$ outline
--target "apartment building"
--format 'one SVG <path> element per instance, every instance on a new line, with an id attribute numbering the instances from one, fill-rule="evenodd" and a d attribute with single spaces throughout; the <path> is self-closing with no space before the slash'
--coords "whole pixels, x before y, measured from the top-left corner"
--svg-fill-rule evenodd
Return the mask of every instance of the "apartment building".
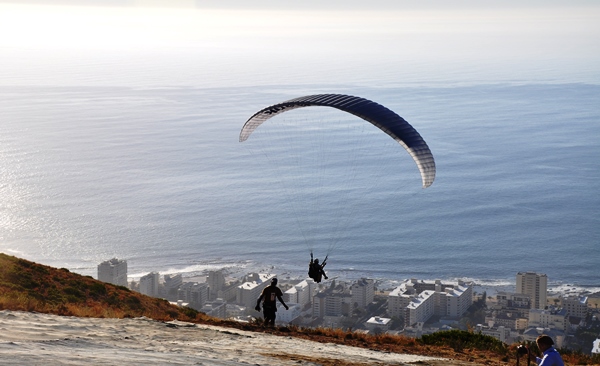
<path id="1" fill-rule="evenodd" d="M 97 268 L 98 276 L 98 280 L 109 283 L 113 284 L 127 287 L 127 260 L 121 260 L 114 258 L 107 261 L 100 263 Z"/>
<path id="2" fill-rule="evenodd" d="M 159 272 L 152 272 L 148 274 L 141 277 L 139 283 L 139 292 L 145 295 L 153 297 L 159 297 Z"/>
<path id="3" fill-rule="evenodd" d="M 532 272 L 519 272 L 516 276 L 516 291 L 517 293 L 529 295 L 531 302 L 531 309 L 544 309 L 547 305 L 547 286 L 548 280 L 546 275 Z"/>

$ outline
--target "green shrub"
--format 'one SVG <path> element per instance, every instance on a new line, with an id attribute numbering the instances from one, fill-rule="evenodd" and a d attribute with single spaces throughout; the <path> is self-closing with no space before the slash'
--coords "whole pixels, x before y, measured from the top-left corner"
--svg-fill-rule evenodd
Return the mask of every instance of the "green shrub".
<path id="1" fill-rule="evenodd" d="M 51 303 L 55 303 L 56 304 L 64 302 L 64 300 L 62 292 L 55 288 L 49 288 L 46 292 L 46 301 Z"/>
<path id="2" fill-rule="evenodd" d="M 48 268 L 45 267 L 40 265 L 36 265 L 31 267 L 32 271 L 36 272 L 36 275 L 47 275 L 50 273 L 48 269 Z"/>
<path id="3" fill-rule="evenodd" d="M 94 282 L 87 286 L 89 292 L 89 296 L 90 296 L 94 298 L 98 298 L 106 295 L 107 291 L 106 286 L 102 283 L 96 282 Z"/>
<path id="4" fill-rule="evenodd" d="M 35 264 L 33 263 L 23 259 L 19 259 L 17 260 L 17 264 L 19 267 L 26 268 L 30 268 L 30 267 Z"/>
<path id="5" fill-rule="evenodd" d="M 130 296 L 126 298 L 124 302 L 130 309 L 137 309 L 141 306 L 141 302 L 139 298 L 135 296 Z"/>
<path id="6" fill-rule="evenodd" d="M 458 330 L 451 330 L 438 332 L 428 335 L 423 335 L 420 341 L 423 344 L 441 346 L 448 346 L 458 352 L 464 350 L 465 348 L 481 350 L 489 350 L 504 354 L 507 352 L 507 345 L 495 338 L 490 336 Z"/>
<path id="7" fill-rule="evenodd" d="M 183 307 L 181 310 L 184 314 L 190 318 L 195 319 L 197 316 L 199 312 L 196 310 L 189 307 Z"/>
<path id="8" fill-rule="evenodd" d="M 79 302 L 85 299 L 85 296 L 83 292 L 77 288 L 71 287 L 65 287 L 63 291 L 67 296 L 70 302 Z"/>
<path id="9" fill-rule="evenodd" d="M 124 286 L 119 285 L 117 286 L 116 287 L 127 292 L 131 292 L 132 291 L 128 288 Z"/>
<path id="10" fill-rule="evenodd" d="M 40 283 L 35 280 L 34 279 L 31 273 L 27 272 L 14 272 L 13 275 L 14 283 L 24 288 L 25 289 L 34 289 L 39 287 Z"/>
<path id="11" fill-rule="evenodd" d="M 109 305 L 113 306 L 117 306 L 119 303 L 119 299 L 117 295 L 113 293 L 112 294 L 105 298 L 105 302 Z"/>

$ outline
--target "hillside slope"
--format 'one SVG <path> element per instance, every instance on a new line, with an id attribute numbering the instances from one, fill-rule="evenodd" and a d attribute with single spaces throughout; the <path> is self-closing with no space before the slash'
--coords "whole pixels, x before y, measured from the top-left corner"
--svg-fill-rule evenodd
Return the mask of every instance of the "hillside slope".
<path id="1" fill-rule="evenodd" d="M 445 359 L 438 361 L 429 359 L 418 361 L 419 365 L 506 365 L 515 363 L 514 354 L 515 345 L 508 348 L 493 338 L 467 332 L 456 331 L 435 337 L 428 341 L 388 335 L 373 335 L 328 328 L 302 328 L 293 326 L 264 329 L 260 323 L 242 323 L 209 317 L 192 309 L 174 306 L 165 300 L 149 297 L 120 286 L 104 283 L 87 276 L 75 274 L 66 269 L 57 269 L 0 253 L 0 310 L 33 312 L 84 318 L 136 318 L 143 317 L 163 322 L 176 320 L 208 326 L 226 327 L 224 333 L 251 331 L 243 337 L 262 337 L 285 336 L 279 339 L 301 339 L 328 344 L 339 344 L 399 355 L 415 355 Z M 360 365 L 348 357 L 324 360 L 322 356 L 311 359 L 310 352 L 304 355 L 286 353 L 285 349 L 276 348 L 277 342 L 271 341 L 275 348 L 271 352 L 273 357 L 325 365 Z M 9 329 L 22 323 L 13 323 L 8 316 L 5 326 Z M 40 334 L 52 334 L 52 330 L 40 330 Z M 128 328 L 122 325 L 124 333 Z M 99 341 L 93 337 L 92 343 Z M 17 338 L 9 342 L 19 342 Z"/>
<path id="2" fill-rule="evenodd" d="M 86 276 L 75 274 L 66 269 L 57 269 L 0 253 L 0 309 L 31 311 L 61 315 L 68 315 L 84 317 L 98 317 L 117 318 L 145 316 L 157 320 L 169 320 L 176 319 L 188 321 L 202 319 L 195 310 L 171 305 L 168 301 L 149 297 L 132 291 L 124 287 L 105 283 Z"/>

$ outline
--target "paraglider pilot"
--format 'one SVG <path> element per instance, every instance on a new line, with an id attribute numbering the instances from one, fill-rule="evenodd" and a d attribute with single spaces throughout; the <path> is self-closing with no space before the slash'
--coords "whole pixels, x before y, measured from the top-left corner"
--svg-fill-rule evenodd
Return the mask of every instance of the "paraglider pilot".
<path id="1" fill-rule="evenodd" d="M 326 264 L 327 259 L 327 255 L 326 257 L 322 264 L 319 264 L 319 259 L 317 258 L 313 260 L 313 254 L 311 250 L 310 256 L 311 254 L 311 259 L 309 265 L 309 269 L 308 273 L 309 277 L 313 279 L 316 283 L 320 283 L 322 280 L 322 276 L 326 279 L 329 279 L 328 278 L 323 269 L 323 268 Z"/>
<path id="2" fill-rule="evenodd" d="M 274 327 L 275 325 L 276 313 L 277 309 L 276 304 L 276 298 L 282 303 L 286 310 L 290 309 L 285 303 L 282 297 L 282 291 L 277 286 L 278 281 L 277 278 L 273 278 L 270 285 L 263 289 L 262 293 L 257 300 L 257 303 L 255 309 L 256 311 L 260 311 L 260 305 L 261 299 L 263 302 L 263 307 L 264 325 L 267 326 Z"/>

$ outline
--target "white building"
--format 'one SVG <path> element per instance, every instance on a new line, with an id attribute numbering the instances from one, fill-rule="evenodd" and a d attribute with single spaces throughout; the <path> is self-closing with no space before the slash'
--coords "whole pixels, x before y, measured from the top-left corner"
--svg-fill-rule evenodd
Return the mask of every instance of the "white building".
<path id="1" fill-rule="evenodd" d="M 525 294 L 519 293 L 514 293 L 501 291 L 496 294 L 496 298 L 497 304 L 503 308 L 529 309 L 531 306 L 531 300 L 530 296 Z"/>
<path id="2" fill-rule="evenodd" d="M 344 315 L 348 315 L 350 311 L 351 301 L 351 295 L 342 293 L 329 293 L 323 292 L 313 296 L 312 314 L 314 317 L 321 318 L 328 316 L 338 317 Z"/>
<path id="3" fill-rule="evenodd" d="M 593 343 L 592 354 L 600 354 L 600 338 L 598 339 L 596 339 Z"/>
<path id="4" fill-rule="evenodd" d="M 588 297 L 570 296 L 562 297 L 561 301 L 563 308 L 565 308 L 568 314 L 568 315 L 578 317 L 583 319 L 586 317 L 588 310 Z"/>
<path id="5" fill-rule="evenodd" d="M 270 284 L 271 279 L 277 276 L 274 274 L 257 274 L 255 273 L 248 276 L 247 281 L 238 286 L 237 285 L 236 299 L 236 303 L 245 307 L 249 310 L 253 310 L 255 308 L 257 300 L 261 294 L 262 290 Z"/>
<path id="6" fill-rule="evenodd" d="M 563 332 L 567 332 L 569 328 L 568 315 L 567 310 L 564 308 L 559 310 L 549 309 L 530 309 L 529 313 L 528 326 L 531 327 L 537 327 L 554 329 L 559 330 Z"/>
<path id="7" fill-rule="evenodd" d="M 457 286 L 443 285 L 439 280 L 434 283 L 426 283 L 412 279 L 404 282 L 398 287 L 389 293 L 388 298 L 388 314 L 393 317 L 404 317 L 406 327 L 419 322 L 426 322 L 431 316 L 436 315 L 457 318 L 463 315 L 472 304 L 472 284 L 459 281 Z"/>
<path id="8" fill-rule="evenodd" d="M 318 318 L 346 316 L 350 314 L 352 305 L 352 296 L 344 284 L 336 284 L 332 281 L 332 285 L 328 289 L 313 296 L 312 307 L 312 316 Z"/>
<path id="9" fill-rule="evenodd" d="M 302 306 L 311 303 L 312 299 L 312 295 L 317 284 L 311 279 L 308 280 L 304 280 L 297 284 L 291 288 L 284 292 L 283 297 L 284 301 L 289 304 L 292 303 L 300 304 Z"/>
<path id="10" fill-rule="evenodd" d="M 440 312 L 435 315 L 448 316 L 457 318 L 465 314 L 473 302 L 472 297 L 472 284 L 466 284 L 465 282 L 459 281 L 457 286 L 453 288 L 447 287 L 445 288 L 444 292 L 435 292 L 436 299 L 440 306 Z"/>
<path id="11" fill-rule="evenodd" d="M 217 293 L 217 298 L 221 298 L 229 303 L 235 302 L 236 300 L 238 290 L 238 286 L 242 284 L 243 282 L 239 280 L 235 280 L 231 282 L 226 282 L 225 286 L 220 290 Z"/>
<path id="12" fill-rule="evenodd" d="M 283 305 L 278 302 L 277 307 L 276 322 L 279 323 L 289 324 L 295 319 L 301 316 L 302 306 L 299 304 L 291 303 L 285 303 L 290 307 L 287 311 L 283 306 Z"/>
<path id="13" fill-rule="evenodd" d="M 178 291 L 180 287 L 183 283 L 182 276 L 181 274 L 172 275 L 164 275 L 164 290 L 166 299 L 170 301 L 178 301 Z"/>
<path id="14" fill-rule="evenodd" d="M 484 335 L 491 336 L 505 343 L 509 344 L 513 342 L 513 339 L 511 335 L 511 329 L 503 326 L 493 327 L 484 326 L 479 323 L 476 327 L 476 331 Z"/>
<path id="15" fill-rule="evenodd" d="M 189 307 L 194 308 L 192 309 L 200 310 L 208 300 L 209 295 L 209 291 L 207 283 L 202 283 L 186 282 L 181 285 L 178 291 L 178 298 L 183 301 L 189 303 Z"/>
<path id="16" fill-rule="evenodd" d="M 120 260 L 116 258 L 113 258 L 98 265 L 98 280 L 109 283 L 122 286 L 127 286 L 127 262 L 124 260 Z"/>
<path id="17" fill-rule="evenodd" d="M 216 271 L 209 271 L 207 278 L 207 283 L 209 287 L 209 295 L 210 299 L 215 299 L 218 297 L 219 293 L 225 286 L 225 277 L 222 270 L 218 270 Z"/>
<path id="18" fill-rule="evenodd" d="M 375 291 L 374 280 L 370 279 L 362 278 L 351 285 L 350 289 L 352 296 L 352 304 L 357 308 L 365 308 L 373 302 L 374 296 Z"/>
<path id="19" fill-rule="evenodd" d="M 217 299 L 205 303 L 200 310 L 202 312 L 210 316 L 223 319 L 227 317 L 227 303 L 222 299 L 217 298 Z"/>
<path id="20" fill-rule="evenodd" d="M 514 312 L 510 310 L 500 309 L 502 310 L 495 310 L 485 316 L 485 320 L 487 324 L 491 327 L 498 327 L 502 326 L 508 329 L 515 330 L 525 330 L 528 326 L 528 319 L 521 316 L 518 312 Z"/>
<path id="21" fill-rule="evenodd" d="M 548 280 L 546 275 L 532 272 L 519 272 L 516 276 L 516 292 L 519 293 L 529 295 L 531 299 L 531 309 L 544 309 L 547 304 L 547 282 Z"/>
<path id="22" fill-rule="evenodd" d="M 145 295 L 153 297 L 159 297 L 159 272 L 152 272 L 141 277 L 139 283 L 139 292 Z"/>
<path id="23" fill-rule="evenodd" d="M 391 323 L 391 319 L 389 318 L 375 317 L 371 317 L 370 319 L 366 321 L 364 325 L 368 330 L 373 331 L 378 331 L 385 332 L 389 330 Z"/>
<path id="24" fill-rule="evenodd" d="M 407 307 L 407 311 L 405 320 L 405 324 L 412 325 L 419 322 L 425 322 L 431 318 L 434 314 L 435 296 L 435 291 L 431 290 L 425 290 L 417 295 L 412 297 L 410 302 Z"/>
<path id="25" fill-rule="evenodd" d="M 417 294 L 412 286 L 408 286 L 404 282 L 403 284 L 391 291 L 388 296 L 388 314 L 393 317 L 404 317 L 406 313 L 406 309 L 411 300 L 412 296 Z"/>

